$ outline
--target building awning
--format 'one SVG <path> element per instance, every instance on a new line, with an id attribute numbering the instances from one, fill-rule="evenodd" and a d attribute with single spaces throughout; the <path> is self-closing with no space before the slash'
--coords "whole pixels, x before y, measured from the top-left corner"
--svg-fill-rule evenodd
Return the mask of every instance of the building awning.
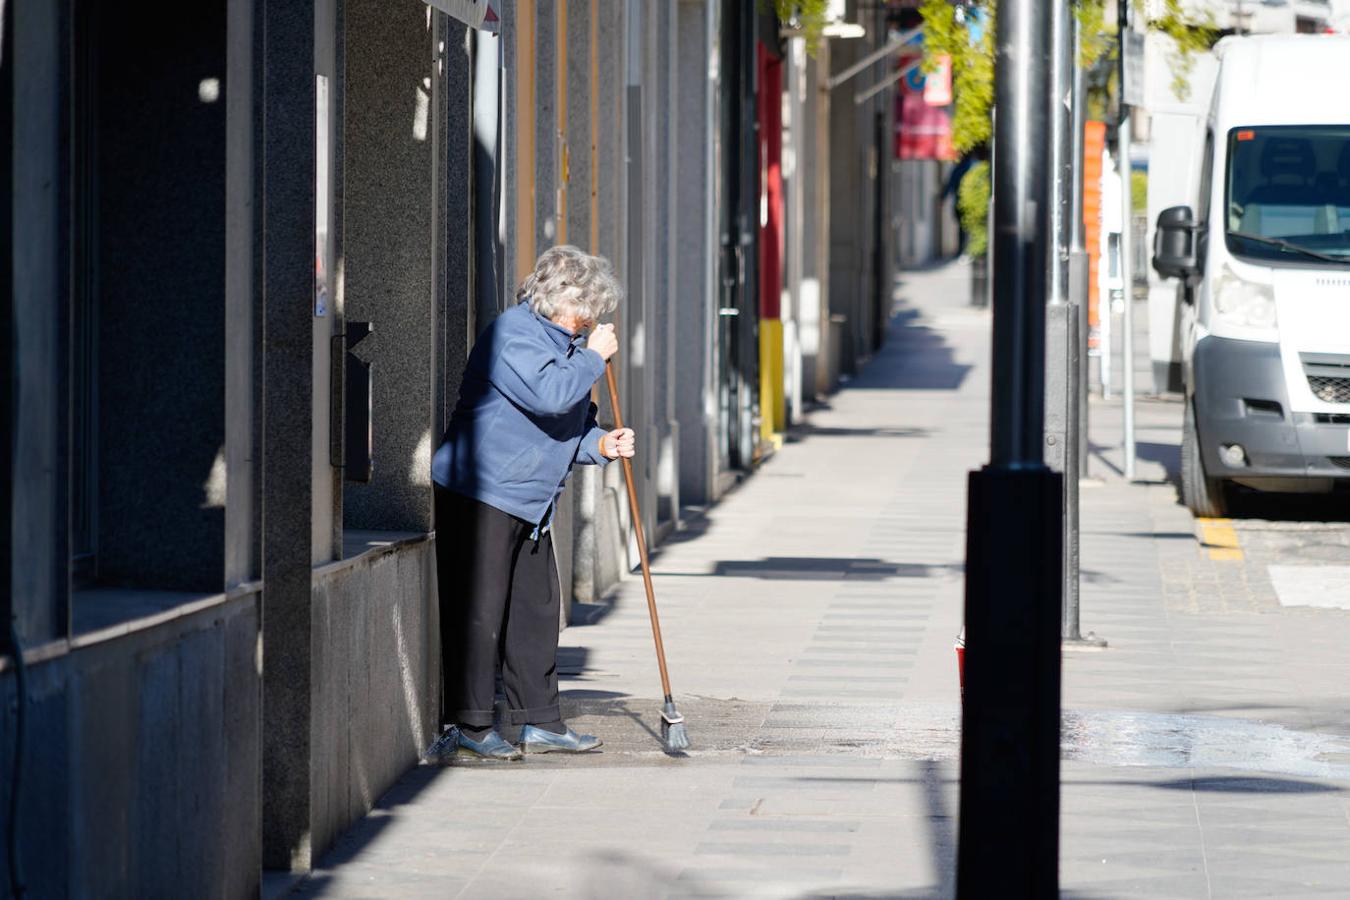
<path id="1" fill-rule="evenodd" d="M 424 0 L 432 7 L 473 28 L 492 33 L 501 33 L 500 0 Z"/>

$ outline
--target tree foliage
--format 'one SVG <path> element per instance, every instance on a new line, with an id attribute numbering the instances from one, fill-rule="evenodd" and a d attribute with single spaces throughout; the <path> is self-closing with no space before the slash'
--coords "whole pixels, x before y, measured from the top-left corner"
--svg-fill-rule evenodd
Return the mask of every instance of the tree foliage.
<path id="1" fill-rule="evenodd" d="M 994 28 L 995 2 L 990 0 L 982 7 L 983 18 L 981 34 L 973 37 L 969 22 L 972 13 L 969 8 L 956 6 L 946 0 L 924 0 L 921 9 L 924 25 L 925 71 L 932 71 L 936 65 L 938 56 L 950 57 L 955 107 L 952 126 L 953 148 L 959 153 L 968 153 L 987 144 L 992 140 L 992 122 L 990 114 L 994 100 Z"/>
<path id="2" fill-rule="evenodd" d="M 1079 45 L 1078 65 L 1086 71 L 1092 69 L 1105 59 L 1112 58 L 1116 44 L 1114 23 L 1107 29 L 1105 4 L 1099 1 L 1086 0 L 1086 2 L 1077 2 L 1072 7 L 1075 19 L 1079 27 L 1080 40 Z"/>
<path id="3" fill-rule="evenodd" d="M 959 4 L 946 0 L 922 0 L 921 11 L 924 22 L 925 71 L 933 71 L 941 55 L 951 58 L 955 107 L 952 124 L 952 145 L 958 153 L 987 153 L 992 140 L 992 111 L 994 103 L 995 36 L 997 0 L 966 0 Z M 1115 23 L 1107 21 L 1105 0 L 1073 0 L 1073 12 L 1080 29 L 1080 45 L 1077 63 L 1089 76 L 1089 115 L 1104 115 L 1114 84 L 1113 70 L 1118 46 Z M 1171 37 L 1173 44 L 1174 91 L 1184 98 L 1195 53 L 1207 50 L 1219 36 L 1210 17 L 1198 21 L 1187 17 L 1181 7 L 1181 0 L 1163 0 L 1163 15 L 1144 20 L 1148 29 Z M 990 195 L 988 164 L 978 163 L 967 172 L 958 192 L 958 212 L 970 239 L 967 246 L 971 255 L 981 255 L 987 246 L 986 225 Z M 971 30 L 976 22 L 978 37 Z"/>
<path id="4" fill-rule="evenodd" d="M 827 21 L 828 0 L 773 0 L 772 5 L 773 10 L 780 22 L 787 26 L 801 31 L 805 41 L 806 50 L 810 56 L 814 57 Z"/>
<path id="5" fill-rule="evenodd" d="M 967 234 L 966 253 L 973 257 L 985 256 L 988 246 L 987 223 L 988 210 L 991 199 L 991 181 L 988 161 L 981 161 L 973 165 L 960 182 L 957 193 L 957 209 L 961 223 Z"/>
<path id="6" fill-rule="evenodd" d="M 1145 214 L 1147 206 L 1148 172 L 1131 169 L 1131 195 L 1132 211 L 1138 215 Z"/>
<path id="7" fill-rule="evenodd" d="M 1207 51 L 1218 40 L 1219 32 L 1210 12 L 1201 20 L 1188 19 L 1182 11 L 1180 0 L 1164 0 L 1163 16 L 1147 20 L 1148 28 L 1166 35 L 1172 40 L 1171 58 L 1173 75 L 1172 88 L 1174 93 L 1184 101 L 1189 95 L 1189 76 L 1194 64 L 1195 53 Z"/>

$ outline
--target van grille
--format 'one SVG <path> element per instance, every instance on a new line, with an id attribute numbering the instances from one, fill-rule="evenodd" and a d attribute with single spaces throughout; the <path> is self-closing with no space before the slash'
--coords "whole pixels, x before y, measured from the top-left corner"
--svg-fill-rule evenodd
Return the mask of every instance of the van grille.
<path id="1" fill-rule="evenodd" d="M 1333 465 L 1340 468 L 1350 470 L 1350 457 L 1336 456 L 1338 457 L 1328 457 L 1329 462 Z"/>
<path id="2" fill-rule="evenodd" d="M 1308 375 L 1309 386 L 1314 396 L 1325 402 L 1332 403 L 1350 403 L 1350 377 L 1333 377 L 1317 375 Z"/>
<path id="3" fill-rule="evenodd" d="M 1325 424 L 1350 425 L 1350 414 L 1336 413 L 1316 413 L 1313 418 L 1317 424 Z"/>

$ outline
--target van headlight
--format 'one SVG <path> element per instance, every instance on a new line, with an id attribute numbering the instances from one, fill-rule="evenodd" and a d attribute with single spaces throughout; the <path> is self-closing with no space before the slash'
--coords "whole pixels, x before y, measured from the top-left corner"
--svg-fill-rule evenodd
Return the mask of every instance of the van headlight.
<path id="1" fill-rule="evenodd" d="M 1273 286 L 1242 279 L 1225 266 L 1215 285 L 1213 295 L 1213 307 L 1217 316 L 1228 323 L 1237 326 L 1267 329 L 1274 328 L 1277 323 L 1275 300 Z"/>

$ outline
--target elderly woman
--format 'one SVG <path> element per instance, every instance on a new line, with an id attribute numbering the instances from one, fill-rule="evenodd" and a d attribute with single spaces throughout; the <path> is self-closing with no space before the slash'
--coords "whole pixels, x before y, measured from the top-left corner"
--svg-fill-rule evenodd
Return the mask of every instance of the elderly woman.
<path id="1" fill-rule="evenodd" d="M 561 719 L 556 664 L 561 597 L 549 522 L 574 463 L 601 465 L 635 452 L 632 430 L 606 430 L 598 425 L 590 391 L 619 347 L 612 325 L 596 325 L 597 318 L 614 311 L 622 292 L 608 261 L 565 245 L 546 250 L 516 293 L 518 304 L 500 315 L 480 336 L 468 358 L 456 408 L 433 461 L 444 688 L 442 720 L 448 728 L 427 754 L 438 761 L 454 756 L 485 760 L 515 760 L 530 752 L 583 752 L 600 746 L 597 737 L 576 734 Z M 508 724 L 522 726 L 518 748 L 504 740 L 493 723 L 498 670 L 506 693 Z"/>

